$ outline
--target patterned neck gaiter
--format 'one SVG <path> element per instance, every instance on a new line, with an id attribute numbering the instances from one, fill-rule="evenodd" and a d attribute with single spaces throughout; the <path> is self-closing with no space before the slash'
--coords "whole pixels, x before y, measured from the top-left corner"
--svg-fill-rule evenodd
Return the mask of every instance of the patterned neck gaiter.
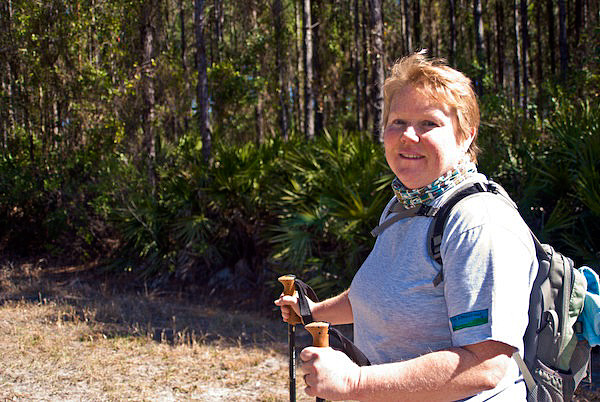
<path id="1" fill-rule="evenodd" d="M 465 158 L 453 169 L 440 177 L 427 186 L 416 189 L 409 189 L 404 186 L 397 177 L 392 181 L 392 188 L 400 203 L 406 208 L 411 208 L 435 199 L 446 191 L 454 187 L 462 182 L 473 174 L 477 172 L 476 165 L 467 158 Z"/>

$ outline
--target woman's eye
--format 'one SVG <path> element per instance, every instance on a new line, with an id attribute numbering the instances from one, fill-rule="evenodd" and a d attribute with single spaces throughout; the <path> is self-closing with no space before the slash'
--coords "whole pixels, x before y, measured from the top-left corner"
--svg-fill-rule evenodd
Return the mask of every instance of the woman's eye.
<path id="1" fill-rule="evenodd" d="M 392 121 L 392 124 L 397 125 L 404 125 L 405 123 L 405 121 L 400 119 L 396 119 Z"/>
<path id="2" fill-rule="evenodd" d="M 423 124 L 424 126 L 432 128 L 434 127 L 438 127 L 438 124 L 432 121 L 424 121 Z"/>

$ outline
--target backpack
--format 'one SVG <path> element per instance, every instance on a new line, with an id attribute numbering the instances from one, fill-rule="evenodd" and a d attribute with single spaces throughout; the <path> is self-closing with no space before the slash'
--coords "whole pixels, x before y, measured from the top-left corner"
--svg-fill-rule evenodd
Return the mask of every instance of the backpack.
<path id="1" fill-rule="evenodd" d="M 531 291 L 529 305 L 529 322 L 524 337 L 524 358 L 517 352 L 513 355 L 523 375 L 528 390 L 527 401 L 570 401 L 573 397 L 575 389 L 586 375 L 589 379 L 590 344 L 581 337 L 582 323 L 578 319 L 582 312 L 587 285 L 584 275 L 576 269 L 572 260 L 553 249 L 550 245 L 540 243 L 532 232 L 539 268 Z M 443 281 L 443 263 L 440 252 L 444 227 L 453 207 L 467 197 L 483 193 L 491 194 L 500 197 L 515 209 L 516 205 L 499 185 L 491 180 L 486 183 L 477 182 L 464 186 L 443 203 L 439 208 L 423 205 L 404 210 L 398 202 L 389 210 L 398 214 L 387 219 L 371 232 L 375 237 L 398 220 L 413 216 L 427 216 L 433 218 L 428 231 L 428 253 L 441 267 L 439 274 L 432 280 L 435 287 Z"/>

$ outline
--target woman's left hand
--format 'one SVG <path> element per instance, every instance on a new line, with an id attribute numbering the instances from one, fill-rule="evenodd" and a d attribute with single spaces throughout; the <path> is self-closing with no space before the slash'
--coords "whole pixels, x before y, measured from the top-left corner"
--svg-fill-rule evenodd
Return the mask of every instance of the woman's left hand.
<path id="1" fill-rule="evenodd" d="M 308 347 L 303 349 L 300 355 L 302 362 L 301 367 L 306 385 L 305 392 L 310 396 L 316 396 L 330 400 L 338 400 L 353 399 L 352 396 L 357 390 L 360 378 L 360 367 L 350 360 L 344 353 L 335 350 L 331 348 Z"/>

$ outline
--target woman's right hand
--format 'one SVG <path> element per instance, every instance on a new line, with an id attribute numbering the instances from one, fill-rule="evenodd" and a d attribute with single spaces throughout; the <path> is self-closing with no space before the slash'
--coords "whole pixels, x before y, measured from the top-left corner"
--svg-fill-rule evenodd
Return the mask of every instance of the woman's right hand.
<path id="1" fill-rule="evenodd" d="M 300 312 L 298 302 L 298 292 L 296 291 L 292 296 L 288 295 L 284 295 L 283 292 L 278 299 L 274 301 L 274 304 L 280 307 L 281 311 L 281 315 L 284 322 L 288 322 L 292 314 L 291 313 L 292 311 L 296 313 L 296 315 L 300 316 Z M 311 301 L 309 301 L 309 306 L 312 307 Z"/>

